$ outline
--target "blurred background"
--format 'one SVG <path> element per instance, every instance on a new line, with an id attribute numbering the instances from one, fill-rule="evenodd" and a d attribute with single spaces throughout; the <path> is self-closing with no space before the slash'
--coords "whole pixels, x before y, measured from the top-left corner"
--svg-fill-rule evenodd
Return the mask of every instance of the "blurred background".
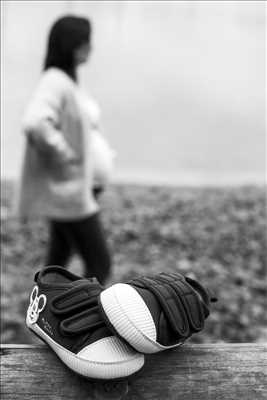
<path id="1" fill-rule="evenodd" d="M 93 51 L 89 64 L 81 68 L 80 83 L 100 103 L 104 133 L 117 154 L 114 182 L 101 199 L 105 228 L 113 256 L 114 281 L 125 280 L 139 273 L 177 270 L 199 279 L 213 288 L 220 299 L 203 333 L 191 339 L 196 342 L 242 342 L 267 340 L 266 292 L 267 284 L 266 261 L 266 208 L 265 55 L 265 1 L 23 1 L 2 1 L 2 98 L 1 171 L 2 311 L 2 342 L 30 342 L 35 341 L 24 328 L 24 316 L 34 272 L 42 265 L 47 238 L 46 226 L 43 220 L 23 222 L 12 217 L 10 210 L 17 179 L 20 173 L 24 142 L 20 126 L 23 112 L 39 79 L 45 52 L 47 34 L 53 22 L 60 16 L 70 13 L 89 17 L 93 24 Z M 74 260 L 72 268 L 78 272 L 80 267 L 78 260 Z"/>
<path id="2" fill-rule="evenodd" d="M 93 23 L 93 51 L 90 63 L 82 68 L 81 83 L 99 101 L 103 115 L 103 125 L 110 141 L 118 152 L 116 179 L 127 181 L 185 184 L 259 183 L 264 181 L 265 154 L 264 85 L 265 63 L 265 23 L 264 2 L 260 1 L 203 1 L 52 1 L 4 1 L 3 6 L 3 127 L 3 175 L 17 177 L 19 170 L 22 151 L 22 137 L 20 129 L 20 121 L 25 106 L 39 78 L 44 56 L 48 31 L 55 19 L 68 12 L 89 16 Z"/>

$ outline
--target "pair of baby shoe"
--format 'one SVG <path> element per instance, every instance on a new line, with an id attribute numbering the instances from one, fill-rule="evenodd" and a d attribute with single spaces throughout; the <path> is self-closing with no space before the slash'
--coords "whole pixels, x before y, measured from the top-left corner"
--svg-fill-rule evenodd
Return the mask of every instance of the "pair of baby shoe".
<path id="1" fill-rule="evenodd" d="M 61 267 L 51 266 L 43 269 L 35 275 L 35 285 L 30 296 L 30 303 L 27 311 L 26 324 L 38 337 L 45 341 L 65 364 L 75 372 L 88 378 L 97 379 L 119 379 L 128 377 L 134 374 L 144 366 L 144 353 L 153 353 L 178 346 L 194 333 L 203 329 L 205 320 L 209 314 L 210 302 L 214 300 L 204 288 L 197 281 L 176 273 L 163 273 L 148 277 L 139 277 L 126 283 L 117 283 L 105 290 L 95 278 L 89 279 L 82 278 Z"/>

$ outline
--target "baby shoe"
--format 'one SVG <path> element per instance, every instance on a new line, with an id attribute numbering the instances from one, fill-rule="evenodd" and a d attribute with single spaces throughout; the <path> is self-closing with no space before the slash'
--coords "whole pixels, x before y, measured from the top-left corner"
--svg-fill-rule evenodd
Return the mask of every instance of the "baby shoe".
<path id="1" fill-rule="evenodd" d="M 84 279 L 60 267 L 52 266 L 39 271 L 35 276 L 35 284 L 30 296 L 30 302 L 27 312 L 26 323 L 29 329 L 49 345 L 58 356 L 70 369 L 83 376 L 94 379 L 114 379 L 128 377 L 141 369 L 144 364 L 144 356 L 136 351 L 111 332 L 104 322 L 99 310 L 97 299 L 103 289 L 96 279 Z"/>
<path id="2" fill-rule="evenodd" d="M 153 353 L 178 346 L 193 334 L 202 330 L 204 326 L 204 322 L 209 314 L 210 301 L 216 301 L 203 286 L 196 281 L 190 278 L 177 273 L 160 273 L 160 274 L 148 277 L 140 277 L 132 280 L 127 283 L 118 283 L 108 288 L 100 293 L 99 302 L 104 318 L 111 329 L 138 351 L 144 353 Z"/>

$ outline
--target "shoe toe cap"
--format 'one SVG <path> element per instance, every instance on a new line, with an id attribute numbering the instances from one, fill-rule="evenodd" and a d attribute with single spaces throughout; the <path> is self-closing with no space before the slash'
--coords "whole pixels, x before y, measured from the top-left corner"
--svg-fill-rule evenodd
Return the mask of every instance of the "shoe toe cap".
<path id="1" fill-rule="evenodd" d="M 77 355 L 80 359 L 88 361 L 91 364 L 95 364 L 96 368 L 103 367 L 105 371 L 105 376 L 110 377 L 118 377 L 129 376 L 140 370 L 144 364 L 144 355 L 136 351 L 125 343 L 119 338 L 115 336 L 110 336 L 99 340 L 83 348 Z"/>
<path id="2" fill-rule="evenodd" d="M 109 336 L 101 339 L 87 346 L 81 350 L 77 355 L 82 358 L 97 362 L 106 363 L 119 363 L 137 358 L 141 355 L 117 337 L 115 336 Z"/>

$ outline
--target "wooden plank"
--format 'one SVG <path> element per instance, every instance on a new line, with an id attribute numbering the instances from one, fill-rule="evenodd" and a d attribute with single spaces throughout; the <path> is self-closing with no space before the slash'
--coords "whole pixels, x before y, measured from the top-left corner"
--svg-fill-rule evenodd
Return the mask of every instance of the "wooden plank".
<path id="1" fill-rule="evenodd" d="M 72 399 L 83 400 L 112 398 L 132 400 L 142 399 L 191 400 L 240 400 L 267 400 L 267 344 L 215 344 L 213 345 L 185 345 L 178 349 L 165 352 L 159 354 L 146 356 L 146 365 L 142 372 L 129 383 L 128 394 L 122 397 L 127 390 L 127 385 L 124 381 L 116 385 L 108 383 L 96 385 L 74 374 L 63 365 L 49 348 L 45 346 L 5 345 L 1 346 L 1 395 L 3 400 L 65 400 Z"/>

